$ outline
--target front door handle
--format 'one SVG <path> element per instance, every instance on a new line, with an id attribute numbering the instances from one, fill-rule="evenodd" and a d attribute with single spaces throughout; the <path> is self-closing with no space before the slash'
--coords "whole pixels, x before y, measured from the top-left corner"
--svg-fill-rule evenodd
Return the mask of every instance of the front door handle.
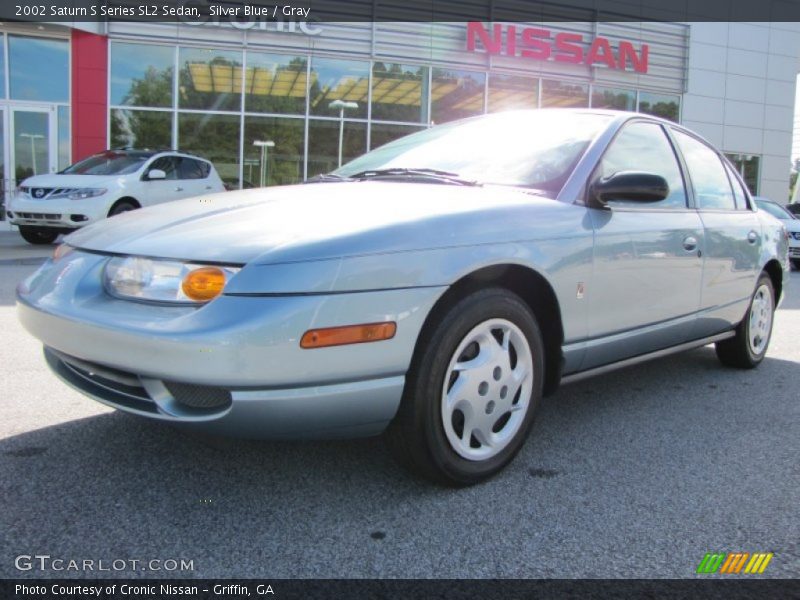
<path id="1" fill-rule="evenodd" d="M 757 244 L 755 243 L 759 240 L 757 232 L 751 230 L 748 234 L 747 239 L 750 244 Z"/>
<path id="2" fill-rule="evenodd" d="M 175 188 L 175 191 L 179 192 L 183 191 L 183 188 L 179 186 Z"/>
<path id="3" fill-rule="evenodd" d="M 691 252 L 696 251 L 698 244 L 698 240 L 693 236 L 689 236 L 683 239 L 683 246 L 686 251 Z"/>

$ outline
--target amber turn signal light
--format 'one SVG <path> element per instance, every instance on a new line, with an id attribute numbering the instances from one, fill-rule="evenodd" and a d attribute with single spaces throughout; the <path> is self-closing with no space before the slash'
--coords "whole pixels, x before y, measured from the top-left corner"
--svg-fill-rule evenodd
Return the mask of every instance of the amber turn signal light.
<path id="1" fill-rule="evenodd" d="M 379 341 L 393 338 L 396 332 L 397 327 L 395 322 L 385 322 L 309 330 L 302 337 L 300 344 L 301 348 L 308 349 L 344 345 Z"/>
<path id="2" fill-rule="evenodd" d="M 209 301 L 221 294 L 226 282 L 225 274 L 222 269 L 215 267 L 203 267 L 191 271 L 184 278 L 181 285 L 182 290 L 185 295 L 192 300 L 202 302 Z"/>

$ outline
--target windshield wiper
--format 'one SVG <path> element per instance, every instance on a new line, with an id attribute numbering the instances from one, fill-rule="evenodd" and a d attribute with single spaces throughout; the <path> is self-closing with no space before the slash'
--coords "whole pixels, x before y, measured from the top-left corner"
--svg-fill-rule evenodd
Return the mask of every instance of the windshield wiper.
<path id="1" fill-rule="evenodd" d="M 441 170 L 426 168 L 386 168 L 367 170 L 351 175 L 349 179 L 367 179 L 381 177 L 411 177 L 431 178 L 444 182 L 459 185 L 477 186 L 482 184 L 474 180 L 463 179 L 456 173 Z"/>
<path id="2" fill-rule="evenodd" d="M 339 175 L 332 173 L 322 173 L 324 174 L 319 174 L 307 180 L 306 183 L 330 182 L 347 181 L 352 178 Z"/>

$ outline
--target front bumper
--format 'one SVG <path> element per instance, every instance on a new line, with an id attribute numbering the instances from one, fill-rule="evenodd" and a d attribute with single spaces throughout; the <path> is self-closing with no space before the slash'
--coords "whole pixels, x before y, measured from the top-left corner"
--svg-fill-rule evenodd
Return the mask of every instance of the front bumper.
<path id="1" fill-rule="evenodd" d="M 70 200 L 66 198 L 51 200 L 36 200 L 17 193 L 6 205 L 6 209 L 9 214 L 9 222 L 18 226 L 51 227 L 63 230 L 76 229 L 105 218 L 108 212 L 107 201 L 104 196 L 83 200 Z"/>
<path id="2" fill-rule="evenodd" d="M 424 319 L 445 288 L 421 288 L 357 293 L 250 297 L 223 296 L 202 307 L 150 305 L 111 298 L 102 288 L 101 276 L 106 257 L 77 251 L 57 261 L 50 261 L 18 287 L 18 315 L 25 328 L 46 345 L 49 366 L 68 384 L 104 403 L 129 412 L 222 434 L 264 438 L 329 437 L 367 435 L 380 432 L 392 419 L 398 407 L 410 359 Z M 380 342 L 310 350 L 300 349 L 299 338 L 310 328 L 390 320 L 398 322 L 396 337 Z M 228 401 L 198 408 L 180 396 L 189 386 L 225 392 Z"/>

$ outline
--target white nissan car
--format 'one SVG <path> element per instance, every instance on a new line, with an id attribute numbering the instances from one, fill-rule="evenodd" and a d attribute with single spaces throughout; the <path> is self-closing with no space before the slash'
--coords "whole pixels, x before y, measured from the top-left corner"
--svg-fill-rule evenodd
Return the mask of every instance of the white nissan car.
<path id="1" fill-rule="evenodd" d="M 48 244 L 54 242 L 58 236 L 107 217 L 138 208 L 199 195 L 225 191 L 224 184 L 211 163 L 194 155 L 172 151 L 153 151 L 125 149 L 105 151 L 89 157 L 55 174 L 36 175 L 22 181 L 7 205 L 8 220 L 18 227 L 23 238 L 31 244 Z"/>

